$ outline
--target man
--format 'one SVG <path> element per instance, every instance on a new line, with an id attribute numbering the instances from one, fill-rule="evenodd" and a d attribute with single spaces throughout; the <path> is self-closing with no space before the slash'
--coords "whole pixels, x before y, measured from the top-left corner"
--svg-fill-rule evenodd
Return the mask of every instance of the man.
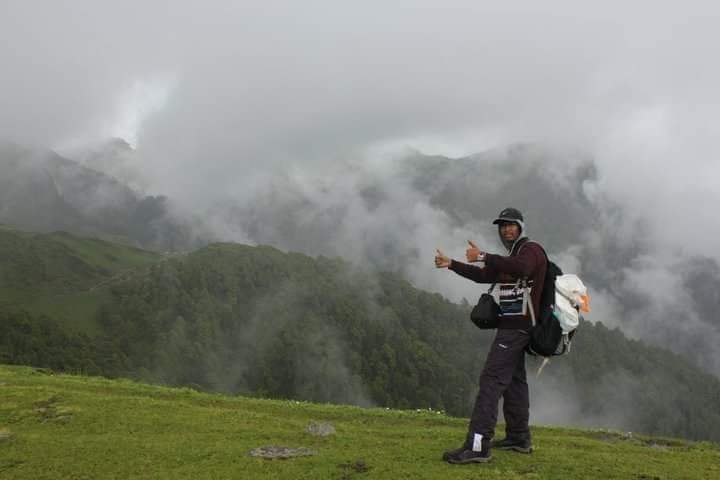
<path id="1" fill-rule="evenodd" d="M 468 262 L 484 261 L 484 268 L 452 260 L 437 249 L 436 268 L 447 268 L 460 275 L 479 283 L 493 283 L 500 291 L 500 317 L 498 329 L 479 380 L 479 390 L 470 419 L 468 433 L 464 444 L 458 449 L 446 452 L 442 458 L 452 464 L 483 463 L 491 459 L 491 447 L 528 453 L 532 451 L 529 423 L 529 397 L 525 366 L 525 348 L 529 341 L 528 332 L 533 323 L 528 303 L 530 301 L 535 312 L 539 311 L 540 299 L 547 267 L 547 258 L 542 247 L 534 241 L 530 242 L 527 237 L 521 212 L 513 208 L 505 208 L 492 223 L 498 225 L 500 239 L 508 252 L 508 256 L 495 255 L 483 252 L 472 242 L 466 252 Z M 501 396 L 504 400 L 503 408 L 506 424 L 506 438 L 492 443 L 498 412 L 498 403 Z M 525 298 L 526 292 L 525 285 L 530 290 L 529 298 Z"/>

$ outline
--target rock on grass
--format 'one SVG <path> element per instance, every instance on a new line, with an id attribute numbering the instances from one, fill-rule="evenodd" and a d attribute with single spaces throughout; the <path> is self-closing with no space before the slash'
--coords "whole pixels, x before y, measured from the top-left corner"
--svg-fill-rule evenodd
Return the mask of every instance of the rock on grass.
<path id="1" fill-rule="evenodd" d="M 281 446 L 264 446 L 253 449 L 249 452 L 249 456 L 258 457 L 269 459 L 286 459 L 294 457 L 312 456 L 317 454 L 317 452 L 303 447 L 297 448 L 293 448 Z"/>
<path id="2" fill-rule="evenodd" d="M 306 427 L 306 431 L 310 434 L 323 437 L 335 434 L 336 430 L 332 424 L 324 422 L 315 422 L 313 421 Z"/>

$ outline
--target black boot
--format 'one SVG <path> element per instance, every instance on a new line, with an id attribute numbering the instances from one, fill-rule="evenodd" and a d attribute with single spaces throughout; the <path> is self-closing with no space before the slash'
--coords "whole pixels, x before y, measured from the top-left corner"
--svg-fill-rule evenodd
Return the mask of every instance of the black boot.
<path id="1" fill-rule="evenodd" d="M 480 463 L 485 463 L 491 460 L 490 446 L 490 442 L 479 435 L 471 434 L 462 448 L 447 452 L 442 456 L 448 463 L 455 464 Z"/>
<path id="2" fill-rule="evenodd" d="M 528 454 L 532 452 L 532 446 L 531 441 L 529 437 L 523 438 L 513 438 L 507 437 L 498 441 L 493 440 L 491 444 L 493 448 L 496 448 L 502 450 L 508 450 Z"/>
<path id="3" fill-rule="evenodd" d="M 449 455 L 446 461 L 452 464 L 483 463 L 486 463 L 490 461 L 492 457 L 489 449 L 479 451 L 475 451 L 466 449 L 461 452 Z"/>
<path id="4" fill-rule="evenodd" d="M 450 457 L 456 456 L 465 450 L 466 450 L 466 446 L 464 445 L 456 449 L 450 450 L 449 450 L 443 453 L 442 460 L 444 461 L 448 461 Z"/>

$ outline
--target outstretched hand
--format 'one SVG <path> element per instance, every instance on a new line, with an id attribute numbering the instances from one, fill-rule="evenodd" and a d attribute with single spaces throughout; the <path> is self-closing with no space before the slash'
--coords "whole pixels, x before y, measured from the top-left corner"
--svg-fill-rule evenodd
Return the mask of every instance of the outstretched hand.
<path id="1" fill-rule="evenodd" d="M 471 240 L 467 240 L 470 246 L 466 250 L 466 257 L 468 262 L 477 262 L 482 260 L 484 256 L 484 252 L 482 252 Z"/>
<path id="2" fill-rule="evenodd" d="M 436 249 L 435 264 L 436 268 L 447 268 L 449 267 L 451 263 L 451 259 L 445 255 L 438 249 Z"/>

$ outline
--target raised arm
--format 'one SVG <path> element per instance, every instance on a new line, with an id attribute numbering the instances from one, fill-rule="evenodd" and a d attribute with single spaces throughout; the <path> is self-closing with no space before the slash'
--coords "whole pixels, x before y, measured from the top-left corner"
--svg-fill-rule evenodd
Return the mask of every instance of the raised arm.
<path id="1" fill-rule="evenodd" d="M 452 259 L 448 268 L 459 275 L 479 283 L 494 283 L 498 281 L 498 274 L 497 270 L 487 265 L 484 268 L 453 260 Z"/>
<path id="2" fill-rule="evenodd" d="M 499 273 L 495 268 L 486 266 L 480 267 L 468 264 L 451 259 L 438 249 L 436 249 L 435 264 L 437 268 L 447 268 L 464 277 L 479 283 L 494 283 L 498 281 Z M 466 252 L 466 256 L 469 261 L 476 261 L 481 259 L 484 253 L 480 251 L 476 245 L 469 241 L 470 247 Z"/>

